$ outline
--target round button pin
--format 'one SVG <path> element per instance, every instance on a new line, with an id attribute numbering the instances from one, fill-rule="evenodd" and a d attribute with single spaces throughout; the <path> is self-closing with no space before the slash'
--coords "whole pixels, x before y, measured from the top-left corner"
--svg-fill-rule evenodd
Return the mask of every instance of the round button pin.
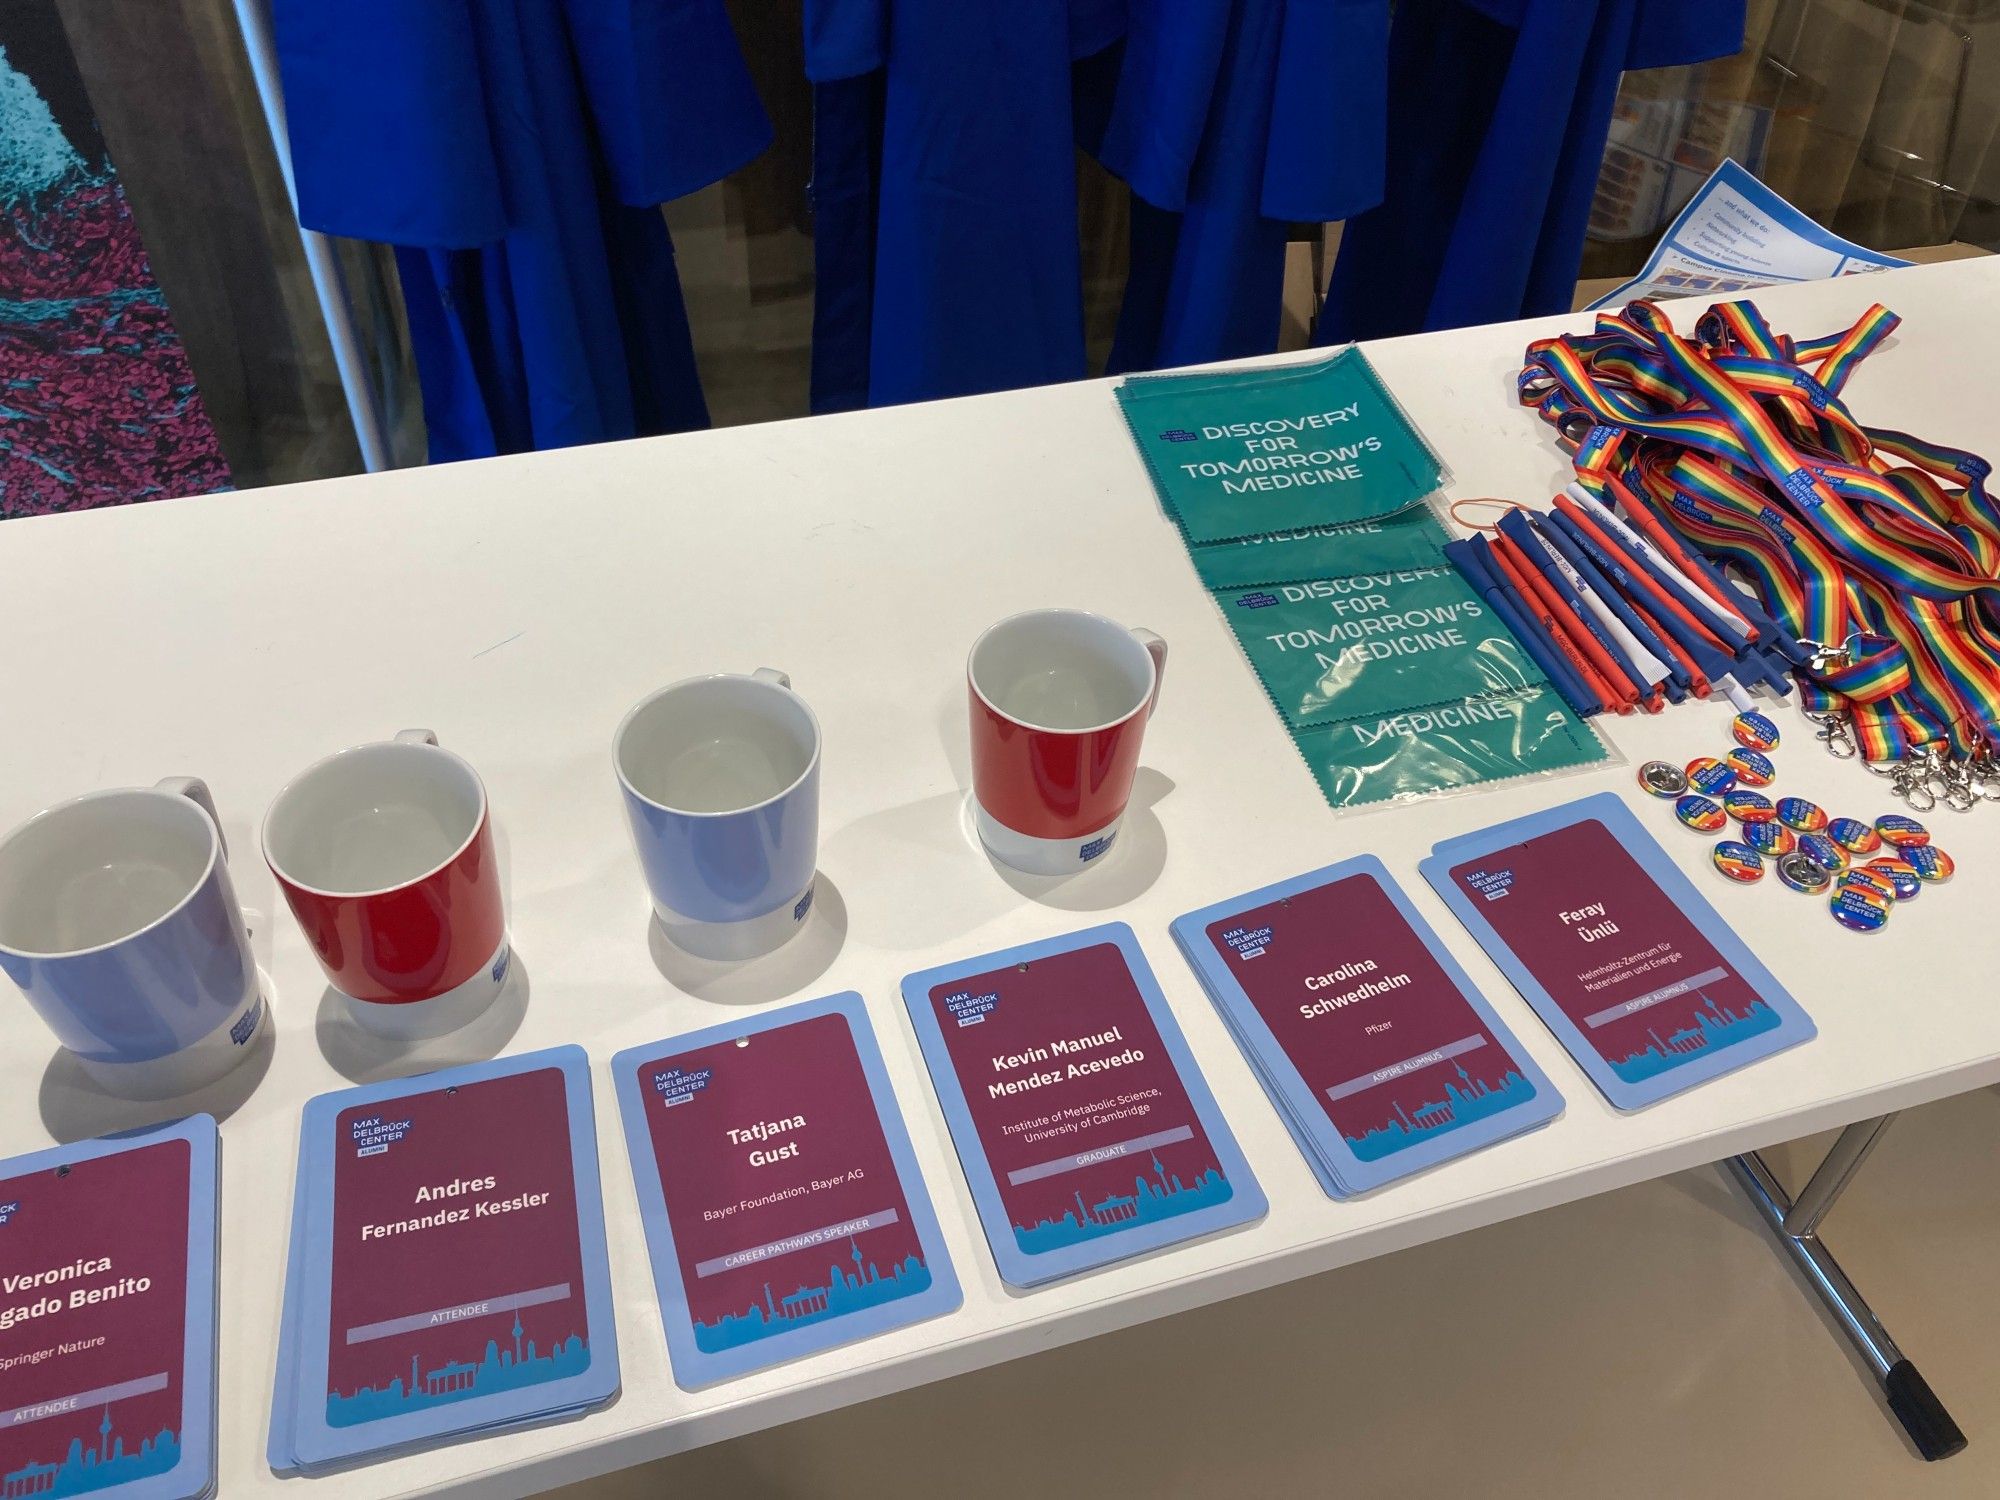
<path id="1" fill-rule="evenodd" d="M 1896 898 L 1895 884 L 1886 875 L 1863 868 L 1851 868 L 1835 881 L 1835 890 L 1862 889 L 1872 893 L 1884 901 L 1893 903 Z"/>
<path id="2" fill-rule="evenodd" d="M 1644 763 L 1636 774 L 1640 786 L 1652 796 L 1669 799 L 1678 798 L 1689 790 L 1687 776 L 1679 767 L 1665 761 L 1655 760 Z"/>
<path id="3" fill-rule="evenodd" d="M 1742 827 L 1742 840 L 1766 856 L 1778 856 L 1791 853 L 1796 846 L 1796 834 L 1774 818 L 1768 820 L 1744 823 Z"/>
<path id="4" fill-rule="evenodd" d="M 1764 873 L 1764 863 L 1761 855 L 1747 844 L 1732 840 L 1723 840 L 1716 844 L 1712 852 L 1712 860 L 1718 870 L 1732 881 L 1743 883 L 1753 883 L 1761 879 Z"/>
<path id="5" fill-rule="evenodd" d="M 1725 810 L 1730 816 L 1747 825 L 1776 820 L 1775 807 L 1769 799 L 1758 792 L 1738 789 L 1725 795 L 1724 802 Z"/>
<path id="6" fill-rule="evenodd" d="M 1912 868 L 1919 879 L 1929 883 L 1936 883 L 1950 879 L 1955 871 L 1955 862 L 1942 850 L 1930 844 L 1903 849 L 1901 856 Z"/>
<path id="7" fill-rule="evenodd" d="M 1730 751 L 1725 758 L 1726 762 L 1736 775 L 1739 785 L 1750 787 L 1762 787 L 1770 785 L 1775 779 L 1775 766 L 1768 756 L 1754 750 L 1740 748 Z"/>
<path id="8" fill-rule="evenodd" d="M 1930 837 L 1928 830 L 1916 820 L 1906 815 L 1890 813 L 1877 817 L 1874 821 L 1874 828 L 1884 842 L 1897 848 L 1908 848 L 1921 846 L 1929 843 Z"/>
<path id="9" fill-rule="evenodd" d="M 1713 833 L 1726 826 L 1727 818 L 1723 808 L 1712 800 L 1704 796 L 1690 794 L 1682 797 L 1675 803 L 1675 815 L 1684 825 L 1698 832 Z"/>
<path id="10" fill-rule="evenodd" d="M 1807 894 L 1818 894 L 1827 890 L 1832 882 L 1832 876 L 1826 869 L 1803 854 L 1795 851 L 1779 858 L 1776 866 L 1779 880 L 1789 888 Z"/>
<path id="11" fill-rule="evenodd" d="M 1817 833 L 1826 828 L 1828 823 L 1827 814 L 1816 804 L 1801 797 L 1786 797 L 1778 800 L 1776 808 L 1778 818 L 1789 827 L 1800 833 Z"/>
<path id="12" fill-rule="evenodd" d="M 1685 770 L 1691 790 L 1706 796 L 1717 797 L 1727 793 L 1736 786 L 1737 776 L 1727 763 L 1714 757 L 1700 757 L 1687 763 Z"/>
<path id="13" fill-rule="evenodd" d="M 1731 725 L 1731 731 L 1738 744 L 1753 751 L 1766 751 L 1776 748 L 1780 742 L 1780 733 L 1775 722 L 1763 714 L 1753 711 L 1746 711 L 1735 716 Z"/>
<path id="14" fill-rule="evenodd" d="M 1858 932 L 1875 932 L 1887 924 L 1889 908 L 1863 891 L 1851 888 L 1837 893 L 1830 900 L 1830 910 L 1835 920 L 1845 927 Z"/>
<path id="15" fill-rule="evenodd" d="M 1845 869 L 1849 863 L 1848 854 L 1824 834 L 1809 833 L 1800 835 L 1797 845 L 1797 851 L 1831 874 L 1836 874 Z"/>
<path id="16" fill-rule="evenodd" d="M 1921 892 L 1923 883 L 1919 878 L 1913 866 L 1905 860 L 1895 857 L 1886 857 L 1870 861 L 1866 868 L 1870 871 L 1886 877 L 1892 882 L 1897 900 L 1905 902 L 1915 899 Z"/>
<path id="17" fill-rule="evenodd" d="M 1828 837 L 1852 854 L 1870 854 L 1881 848 L 1882 840 L 1872 825 L 1853 818 L 1842 817 L 1831 820 L 1825 831 Z"/>

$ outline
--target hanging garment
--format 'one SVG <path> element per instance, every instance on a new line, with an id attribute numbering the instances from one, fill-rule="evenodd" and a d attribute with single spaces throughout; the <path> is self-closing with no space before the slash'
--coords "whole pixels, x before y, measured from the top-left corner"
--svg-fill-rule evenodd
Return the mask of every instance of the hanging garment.
<path id="1" fill-rule="evenodd" d="M 671 243 L 657 205 L 713 182 L 763 151 L 772 135 L 719 0 L 273 0 L 302 223 L 311 229 L 395 245 L 434 462 L 608 440 L 708 425 Z"/>
<path id="2" fill-rule="evenodd" d="M 1133 189 L 1130 272 L 1109 371 L 1158 368 L 1272 352 L 1278 341 L 1286 239 L 1291 223 L 1345 219 L 1381 201 L 1389 0 L 1162 0 L 1133 12 L 1096 156 Z M 1110 70 L 1082 75 L 1102 90 Z"/>
<path id="3" fill-rule="evenodd" d="M 816 412 L 954 396 L 1081 378 L 1085 364 L 1070 63 L 1110 45 L 1124 22 L 1122 0 L 806 0 L 806 70 L 815 87 L 813 201 L 816 269 L 812 404 Z"/>
<path id="4" fill-rule="evenodd" d="M 1744 37 L 1744 0 L 1400 0 L 1391 37 L 1388 190 L 1383 205 L 1346 225 L 1316 340 L 1331 343 L 1564 312 L 1571 306 L 1592 202 L 1622 71 L 1694 62 L 1735 53 Z"/>

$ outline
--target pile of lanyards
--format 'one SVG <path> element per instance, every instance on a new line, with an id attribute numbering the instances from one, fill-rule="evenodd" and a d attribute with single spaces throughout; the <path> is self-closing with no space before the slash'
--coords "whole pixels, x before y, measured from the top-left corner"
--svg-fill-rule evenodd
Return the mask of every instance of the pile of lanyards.
<path id="1" fill-rule="evenodd" d="M 1750 302 L 1718 303 L 1699 319 L 1693 339 L 1680 336 L 1661 307 L 1642 301 L 1598 317 L 1594 334 L 1541 340 L 1528 347 L 1519 394 L 1554 425 L 1573 458 L 1577 489 L 1598 502 L 1665 525 L 1750 589 L 1762 611 L 1781 627 L 1775 644 L 1791 662 L 1801 704 L 1831 754 L 1862 759 L 1917 810 L 2000 800 L 2000 510 L 1986 486 L 1992 465 L 1973 453 L 1856 421 L 1840 396 L 1856 367 L 1896 328 L 1899 318 L 1877 304 L 1844 332 L 1807 340 L 1776 333 Z"/>

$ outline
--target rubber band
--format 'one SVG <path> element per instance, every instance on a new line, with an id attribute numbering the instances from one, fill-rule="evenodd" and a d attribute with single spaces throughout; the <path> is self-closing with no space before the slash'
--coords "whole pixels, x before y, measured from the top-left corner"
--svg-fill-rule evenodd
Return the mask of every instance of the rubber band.
<path id="1" fill-rule="evenodd" d="M 1499 529 L 1497 523 L 1483 524 L 1467 520 L 1460 515 L 1460 506 L 1489 505 L 1499 507 L 1503 512 L 1521 508 L 1520 503 L 1497 497 L 1464 497 L 1450 502 L 1448 512 L 1449 518 L 1469 532 L 1493 534 Z"/>

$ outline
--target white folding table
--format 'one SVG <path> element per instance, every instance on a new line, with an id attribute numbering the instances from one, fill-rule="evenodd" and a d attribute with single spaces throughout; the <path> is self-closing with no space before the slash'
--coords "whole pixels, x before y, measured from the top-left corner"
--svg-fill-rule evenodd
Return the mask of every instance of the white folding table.
<path id="1" fill-rule="evenodd" d="M 1776 1225 L 1808 1232 L 1894 1111 L 1999 1081 L 2000 807 L 1926 817 L 1961 871 L 1868 937 L 1841 931 L 1817 902 L 1778 886 L 1728 887 L 1708 865 L 1708 846 L 1635 788 L 1632 766 L 1726 747 L 1728 709 L 1700 702 L 1605 725 L 1626 765 L 1339 817 L 1329 812 L 1162 515 L 1104 381 L 911 407 L 0 524 L 1 827 L 74 792 L 192 772 L 213 783 L 276 1015 L 274 1048 L 202 1102 L 224 1116 L 220 1481 L 227 1496 L 278 1492 L 263 1458 L 299 1108 L 309 1096 L 398 1065 L 345 1030 L 256 850 L 260 814 L 284 779 L 329 749 L 426 725 L 485 774 L 497 819 L 524 982 L 503 1010 L 423 1060 L 579 1041 L 599 1066 L 596 1105 L 623 1358 L 622 1398 L 574 1423 L 449 1447 L 311 1482 L 324 1495 L 526 1494 L 1731 1156 Z M 751 1005 L 847 989 L 865 996 L 966 1294 L 957 1314 L 697 1392 L 673 1384 L 605 1063 L 617 1049 L 692 1029 Z M 1109 920 L 1134 926 L 1272 1205 L 1259 1224 L 1023 1294 L 998 1281 L 896 990 L 911 970 Z M 1365 851 L 1382 857 L 1569 1100 L 1558 1123 L 1352 1203 L 1327 1200 L 1167 935 L 1170 918 L 1212 901 Z M 1630 1116 L 1611 1111 L 1415 873 L 1433 841 L 1607 787 L 1621 791 L 1818 1021 L 1814 1042 Z M 786 670 L 824 722 L 823 888 L 811 928 L 785 952 L 734 972 L 684 961 L 653 938 L 609 763 L 611 730 L 630 702 L 678 676 L 766 665 Z M 1164 634 L 1172 651 L 1128 830 L 1108 863 L 1062 885 L 999 873 L 966 831 L 963 656 L 978 630 L 1007 612 L 1047 603 L 1084 605 Z M 1848 388 L 1861 418 L 1989 452 L 2000 445 L 1986 351 L 2000 346 L 2000 259 L 1767 291 L 1756 298 L 1780 330 L 1820 335 L 1882 299 L 1907 320 Z M 1513 376 L 1530 337 L 1589 323 L 1574 317 L 1380 342 L 1368 355 L 1456 472 L 1454 495 L 1546 500 L 1569 472 L 1543 423 L 1515 405 Z M 23 1152 L 140 1117 L 87 1091 L 24 1004 L 0 997 L 0 1153 Z M 1816 748 L 1804 720 L 1781 708 L 1780 788 L 1857 816 L 1891 810 L 1878 781 Z M 1810 1234 L 1784 1240 L 1886 1377 L 1900 1357 Z M 1833 1127 L 1852 1127 L 1796 1204 L 1744 1152 Z"/>

